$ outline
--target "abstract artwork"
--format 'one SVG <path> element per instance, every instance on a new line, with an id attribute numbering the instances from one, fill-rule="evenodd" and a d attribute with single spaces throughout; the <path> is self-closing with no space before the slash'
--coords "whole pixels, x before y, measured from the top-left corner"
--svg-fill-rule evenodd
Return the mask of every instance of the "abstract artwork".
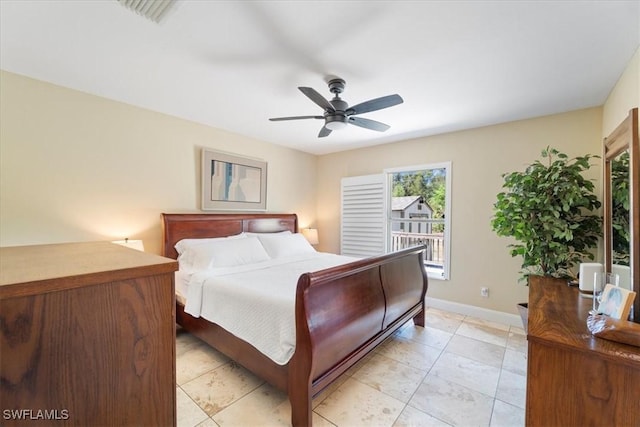
<path id="1" fill-rule="evenodd" d="M 264 161 L 203 149 L 202 154 L 202 210 L 266 210 L 266 179 L 267 165 Z"/>

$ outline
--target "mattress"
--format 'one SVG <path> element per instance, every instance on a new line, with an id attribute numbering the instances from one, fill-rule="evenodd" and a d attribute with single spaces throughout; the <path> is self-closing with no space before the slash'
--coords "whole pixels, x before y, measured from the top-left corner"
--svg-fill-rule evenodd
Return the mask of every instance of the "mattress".
<path id="1" fill-rule="evenodd" d="M 276 363 L 282 365 L 287 363 L 295 351 L 295 302 L 297 281 L 303 273 L 316 271 L 355 261 L 357 258 L 319 252 L 312 252 L 285 258 L 274 259 L 254 264 L 205 270 L 176 276 L 176 290 L 186 298 L 185 312 L 195 317 L 201 317 L 222 327 L 231 333 L 249 343 Z M 178 276 L 182 283 L 178 284 Z"/>
<path id="2" fill-rule="evenodd" d="M 186 303 L 186 299 L 188 284 L 191 274 L 186 273 L 179 270 L 175 272 L 175 287 L 176 301 L 184 305 Z"/>

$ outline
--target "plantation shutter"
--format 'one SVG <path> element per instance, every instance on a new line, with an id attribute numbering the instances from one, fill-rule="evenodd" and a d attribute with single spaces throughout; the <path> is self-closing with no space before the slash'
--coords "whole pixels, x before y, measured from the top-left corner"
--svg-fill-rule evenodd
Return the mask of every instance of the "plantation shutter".
<path id="1" fill-rule="evenodd" d="M 371 256 L 385 253 L 386 247 L 386 206 L 384 174 L 342 178 L 341 183 L 341 254 L 351 256 Z"/>

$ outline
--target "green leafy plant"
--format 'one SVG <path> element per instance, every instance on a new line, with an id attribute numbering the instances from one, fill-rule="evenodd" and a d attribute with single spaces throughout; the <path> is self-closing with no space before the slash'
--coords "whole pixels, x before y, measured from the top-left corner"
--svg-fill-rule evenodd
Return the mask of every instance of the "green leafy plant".
<path id="1" fill-rule="evenodd" d="M 591 168 L 590 159 L 598 156 L 586 155 L 569 159 L 567 155 L 548 147 L 541 152 L 544 163 L 538 160 L 526 167 L 525 172 L 515 172 L 503 174 L 505 191 L 497 194 L 497 201 L 494 205 L 494 215 L 491 221 L 492 229 L 500 236 L 513 237 L 517 243 L 509 245 L 511 256 L 522 256 L 522 270 L 523 278 L 533 275 L 549 276 L 563 278 L 575 276 L 571 270 L 575 265 L 586 259 L 594 260 L 593 250 L 602 232 L 602 218 L 596 213 L 601 204 L 593 193 L 594 185 L 592 181 L 584 178 L 581 174 Z"/>
<path id="2" fill-rule="evenodd" d="M 630 265 L 630 242 L 631 238 L 630 231 L 630 191 L 629 186 L 630 182 L 629 175 L 630 168 L 629 163 L 629 152 L 628 150 L 611 160 L 611 179 L 612 223 L 613 263 L 623 265 Z"/>

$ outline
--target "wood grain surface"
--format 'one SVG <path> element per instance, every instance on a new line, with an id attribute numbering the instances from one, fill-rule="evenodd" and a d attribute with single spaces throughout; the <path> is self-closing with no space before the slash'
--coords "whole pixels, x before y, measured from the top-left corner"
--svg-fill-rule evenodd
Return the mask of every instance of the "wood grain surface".
<path id="1" fill-rule="evenodd" d="M 33 263 L 31 268 L 48 270 L 47 280 L 41 280 L 42 293 L 33 293 L 33 282 L 28 282 L 29 292 L 9 292 L 20 296 L 3 296 L 0 300 L 0 376 L 0 407 L 2 411 L 2 425 L 63 425 L 67 426 L 142 425 L 166 426 L 175 425 L 175 317 L 173 273 L 155 273 L 172 268 L 173 261 L 159 257 L 150 265 L 145 254 L 126 248 L 108 247 L 109 260 L 117 265 L 121 256 L 128 259 L 123 265 L 135 277 L 125 280 L 115 266 L 103 259 L 97 263 L 108 268 L 117 279 L 83 286 L 72 277 L 73 286 L 65 286 L 65 280 L 51 273 L 54 268 L 47 263 Z M 91 269 L 83 263 L 84 259 L 59 258 L 54 244 L 46 248 L 60 264 L 55 270 L 65 277 L 70 272 Z M 32 419 L 43 414 L 36 411 L 47 411 L 60 419 Z M 105 272 L 92 271 L 88 277 L 104 277 Z M 41 272 L 24 275 L 28 278 L 45 275 Z M 60 251 L 68 255 L 70 247 L 63 245 Z M 17 412 L 30 419 L 16 420 Z M 20 283 L 13 283 L 10 287 L 20 287 Z M 80 244 L 83 249 L 93 246 Z"/>
<path id="2" fill-rule="evenodd" d="M 587 321 L 592 303 L 591 299 L 581 297 L 577 289 L 549 280 L 530 282 L 529 306 L 528 355 L 526 417 L 526 426 L 640 426 L 640 348 L 595 337 L 588 330 Z"/>

